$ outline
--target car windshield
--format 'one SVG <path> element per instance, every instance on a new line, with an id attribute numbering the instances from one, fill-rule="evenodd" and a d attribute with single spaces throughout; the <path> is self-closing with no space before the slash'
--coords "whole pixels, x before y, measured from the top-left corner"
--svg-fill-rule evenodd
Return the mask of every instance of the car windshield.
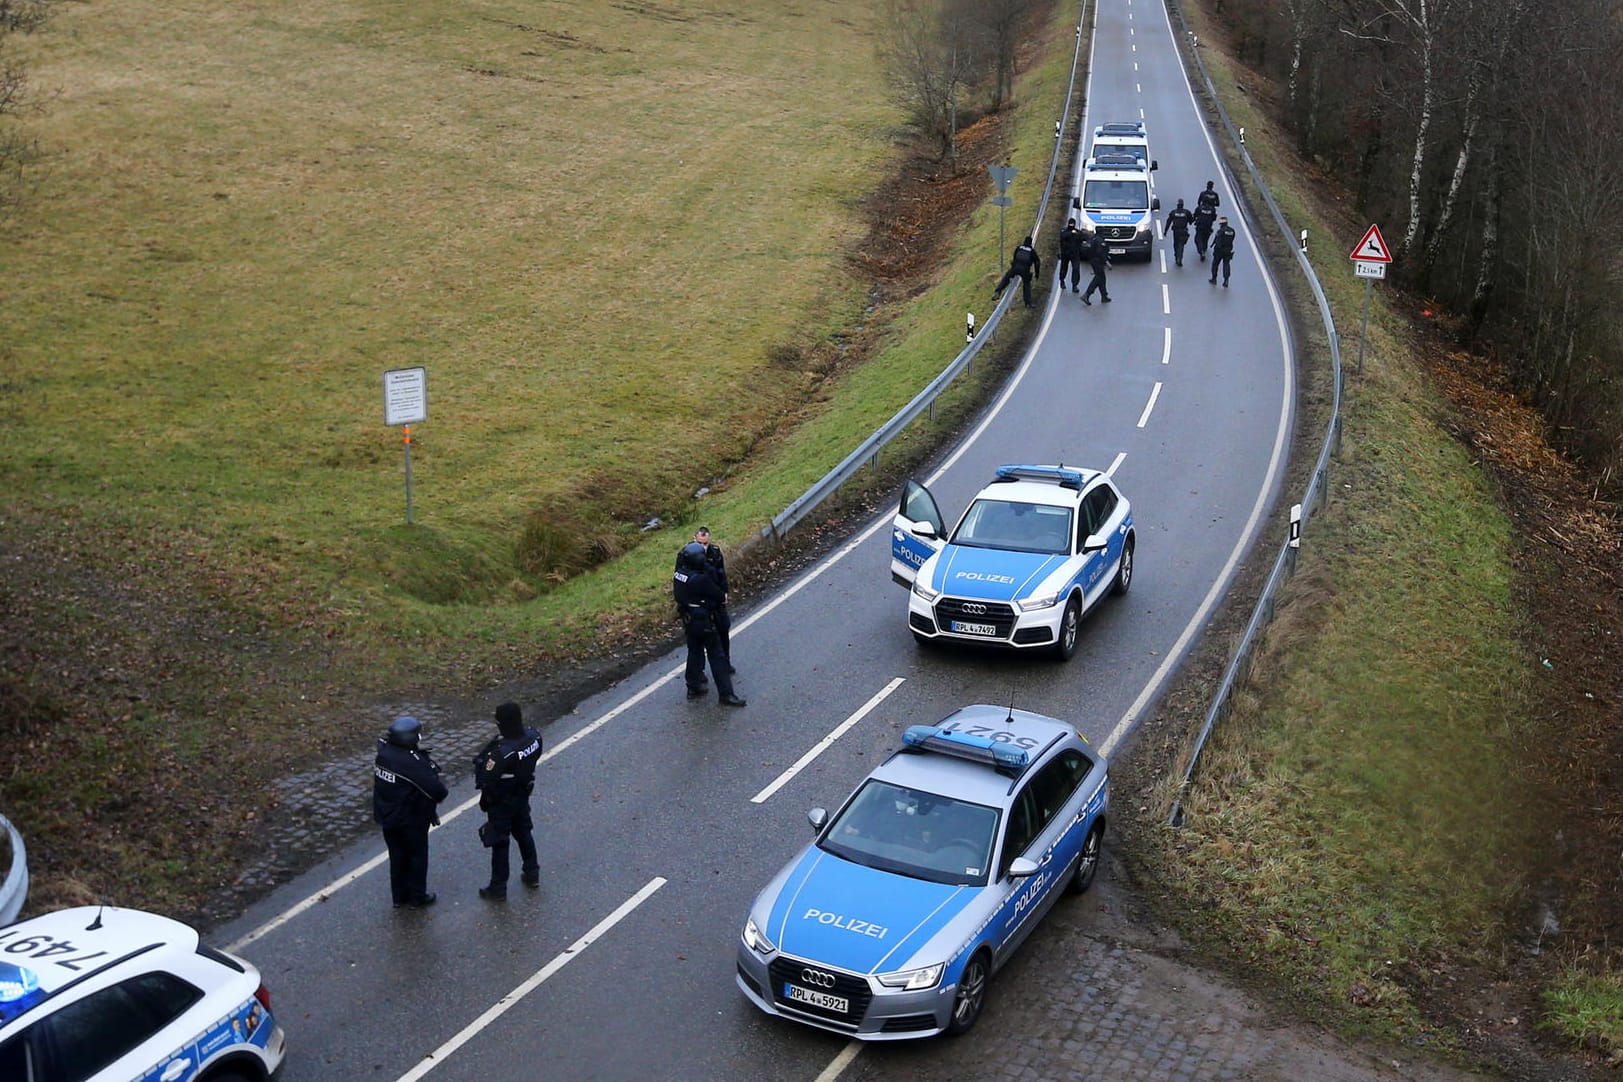
<path id="1" fill-rule="evenodd" d="M 996 809 L 869 778 L 829 828 L 818 845 L 825 851 L 854 863 L 923 880 L 952 885 L 986 885 L 999 818 Z"/>
<path id="2" fill-rule="evenodd" d="M 1083 204 L 1086 209 L 1108 209 L 1141 210 L 1149 206 L 1147 181 L 1141 180 L 1101 180 L 1087 180 L 1084 187 Z"/>
<path id="3" fill-rule="evenodd" d="M 1072 509 L 1067 507 L 982 498 L 972 504 L 955 530 L 950 543 L 974 547 L 1048 554 L 1068 554 L 1071 534 Z"/>
<path id="4" fill-rule="evenodd" d="M 1102 142 L 1095 142 L 1094 157 L 1104 154 L 1130 155 L 1140 162 L 1147 162 L 1148 158 L 1146 147 L 1142 144 L 1113 144 Z"/>

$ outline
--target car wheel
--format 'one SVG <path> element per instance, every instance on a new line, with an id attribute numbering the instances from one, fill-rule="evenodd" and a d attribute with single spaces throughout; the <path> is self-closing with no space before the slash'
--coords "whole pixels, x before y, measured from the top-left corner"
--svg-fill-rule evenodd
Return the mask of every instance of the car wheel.
<path id="1" fill-rule="evenodd" d="M 1134 539 L 1130 534 L 1124 544 L 1116 576 L 1112 584 L 1112 595 L 1121 596 L 1126 594 L 1130 588 L 1133 575 Z"/>
<path id="2" fill-rule="evenodd" d="M 982 951 L 976 953 L 968 962 L 960 978 L 947 1030 L 948 1034 L 956 1036 L 964 1033 L 973 1027 L 983 1008 L 990 976 L 990 963 L 986 953 Z"/>
<path id="3" fill-rule="evenodd" d="M 1079 894 L 1085 893 L 1091 886 L 1097 873 L 1102 851 L 1103 826 L 1096 824 L 1085 838 L 1077 868 L 1069 883 L 1070 893 Z"/>
<path id="4" fill-rule="evenodd" d="M 1058 628 L 1057 638 L 1052 648 L 1053 656 L 1060 661 L 1067 661 L 1074 655 L 1078 641 L 1081 612 L 1080 603 L 1074 595 L 1068 600 Z"/>

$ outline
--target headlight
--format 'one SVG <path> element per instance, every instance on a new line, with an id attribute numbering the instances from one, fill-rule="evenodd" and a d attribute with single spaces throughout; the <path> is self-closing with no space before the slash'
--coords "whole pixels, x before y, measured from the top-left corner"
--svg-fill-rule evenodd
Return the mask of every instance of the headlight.
<path id="1" fill-rule="evenodd" d="M 1016 602 L 1017 607 L 1023 612 L 1030 612 L 1050 608 L 1057 604 L 1061 595 L 1061 590 L 1043 595 Z"/>
<path id="2" fill-rule="evenodd" d="M 943 973 L 945 962 L 924 968 L 877 975 L 876 979 L 885 987 L 906 990 L 919 990 L 933 987 L 939 983 Z"/>
<path id="3" fill-rule="evenodd" d="M 941 592 L 932 589 L 920 578 L 916 578 L 912 587 L 912 592 L 927 602 L 932 602 L 940 596 Z"/>
<path id="4" fill-rule="evenodd" d="M 764 955 L 771 953 L 775 950 L 775 945 L 764 936 L 752 918 L 748 918 L 742 933 L 743 942 L 754 952 Z"/>

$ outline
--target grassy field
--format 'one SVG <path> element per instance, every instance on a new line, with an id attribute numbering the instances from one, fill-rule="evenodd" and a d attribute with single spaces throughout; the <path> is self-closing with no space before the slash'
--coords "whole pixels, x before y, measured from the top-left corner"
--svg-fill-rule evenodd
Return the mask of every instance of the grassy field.
<path id="1" fill-rule="evenodd" d="M 37 856 L 41 900 L 113 895 L 182 911 L 225 880 L 266 801 L 261 786 L 298 764 L 366 745 L 376 720 L 355 706 L 420 688 L 465 693 L 655 634 L 668 615 L 670 552 L 701 519 L 735 549 L 910 398 L 961 348 L 963 311 L 982 311 L 996 266 L 996 213 L 973 214 L 936 278 L 903 312 L 871 308 L 872 276 L 854 268 L 869 221 L 865 202 L 907 153 L 877 71 L 872 5 L 829 0 L 792 5 L 542 5 L 214 4 L 183 12 L 138 0 L 119 6 L 69 5 L 32 46 L 37 83 L 61 89 L 37 130 L 51 160 L 26 211 L 1 236 L 15 285 L 7 310 L 0 481 L 8 530 L 43 583 L 0 582 L 31 622 L 0 694 L 13 731 L 2 783 Z M 1021 76 L 1016 95 L 1038 107 L 1001 125 L 1006 150 L 1021 166 L 1013 214 L 1033 214 L 1071 55 L 1068 47 Z M 428 370 L 429 420 L 414 430 L 415 523 L 406 526 L 400 432 L 382 425 L 382 372 L 420 364 Z M 982 364 L 895 453 L 923 453 L 997 378 Z M 198 788 L 241 791 L 226 823 L 195 797 Z M 1043 29 L 1068 46 L 1075 12 L 1068 8 Z M 85 815 L 114 825 L 86 842 Z"/>
<path id="2" fill-rule="evenodd" d="M 1330 504 L 1311 521 L 1298 566 L 1244 690 L 1208 747 L 1184 804 L 1186 828 L 1152 830 L 1139 860 L 1145 875 L 1176 897 L 1188 928 L 1252 971 L 1315 1002 L 1342 1025 L 1425 1041 L 1436 1040 L 1411 993 L 1469 966 L 1497 973 L 1520 936 L 1536 851 L 1549 842 L 1534 748 L 1548 736 L 1537 725 L 1538 661 L 1525 647 L 1527 614 L 1515 601 L 1515 539 L 1491 477 L 1441 423 L 1449 410 L 1415 359 L 1415 332 L 1378 287 L 1362 373 L 1348 379 L 1341 453 L 1330 469 Z M 1325 239 L 1310 249 L 1343 335 L 1343 363 L 1352 369 L 1363 289 L 1343 256 L 1364 224 L 1329 219 L 1253 95 L 1232 89 L 1257 79 L 1214 48 L 1201 49 L 1229 110 L 1292 224 Z M 1575 968 L 1555 982 L 1546 1023 L 1576 1038 L 1616 1044 L 1623 1035 L 1623 1001 L 1616 979 Z M 1176 793 L 1175 775 L 1161 784 L 1161 822 Z M 1217 42 L 1212 26 L 1200 25 L 1202 41 Z"/>

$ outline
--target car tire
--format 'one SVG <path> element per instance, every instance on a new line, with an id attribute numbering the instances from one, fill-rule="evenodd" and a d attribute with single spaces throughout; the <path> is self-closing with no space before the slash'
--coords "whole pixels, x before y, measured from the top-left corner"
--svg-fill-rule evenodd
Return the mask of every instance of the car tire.
<path id="1" fill-rule="evenodd" d="M 975 953 L 966 965 L 959 980 L 946 1033 L 955 1036 L 965 1033 L 973 1027 L 984 1007 L 991 971 L 990 957 L 985 950 Z"/>
<path id="2" fill-rule="evenodd" d="M 1124 596 L 1130 588 L 1133 576 L 1133 565 L 1135 542 L 1133 535 L 1129 535 L 1124 544 L 1116 575 L 1111 587 L 1111 591 L 1114 596 Z"/>
<path id="3" fill-rule="evenodd" d="M 1067 602 L 1057 632 L 1057 637 L 1051 649 L 1053 657 L 1060 662 L 1067 661 L 1075 654 L 1080 633 L 1081 607 L 1078 598 L 1073 595 Z"/>
<path id="4" fill-rule="evenodd" d="M 1102 841 L 1104 829 L 1102 824 L 1095 824 L 1090 830 L 1084 841 L 1081 854 L 1075 871 L 1067 885 L 1071 894 L 1083 894 L 1090 888 L 1096 876 L 1102 853 Z"/>

